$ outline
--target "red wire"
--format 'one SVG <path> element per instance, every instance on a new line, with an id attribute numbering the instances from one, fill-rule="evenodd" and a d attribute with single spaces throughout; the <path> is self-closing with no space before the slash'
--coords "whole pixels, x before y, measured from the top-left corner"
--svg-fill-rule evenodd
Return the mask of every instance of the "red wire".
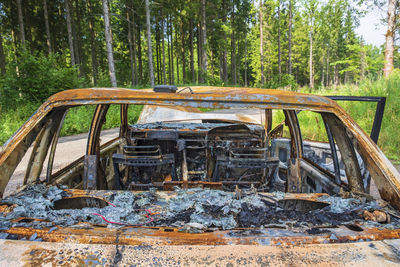
<path id="1" fill-rule="evenodd" d="M 110 221 L 106 219 L 103 215 L 96 213 L 92 213 L 92 214 L 100 217 L 106 222 L 112 224 L 122 225 L 131 226 L 142 226 L 150 223 L 154 221 L 154 220 L 151 216 L 150 218 L 151 213 L 151 211 L 147 209 L 137 209 L 140 210 L 145 210 L 148 214 L 144 215 L 147 217 L 145 218 L 149 218 L 151 219 L 149 221 L 139 224 L 131 224 L 116 222 Z"/>
<path id="2" fill-rule="evenodd" d="M 112 204 L 114 203 L 108 202 L 107 201 L 108 204 L 114 207 L 116 207 L 116 205 Z"/>

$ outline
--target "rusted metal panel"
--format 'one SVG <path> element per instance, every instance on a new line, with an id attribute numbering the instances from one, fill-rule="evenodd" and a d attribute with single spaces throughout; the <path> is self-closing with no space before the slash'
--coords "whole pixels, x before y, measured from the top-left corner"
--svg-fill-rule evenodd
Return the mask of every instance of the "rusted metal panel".
<path id="1" fill-rule="evenodd" d="M 288 185 L 287 191 L 291 193 L 299 193 L 301 192 L 302 184 L 300 169 L 300 160 L 297 158 L 290 158 L 288 164 L 288 174 L 287 187 Z"/>
<path id="2" fill-rule="evenodd" d="M 84 170 L 83 187 L 86 189 L 91 190 L 95 190 L 97 186 L 97 164 L 98 160 L 97 155 L 86 155 L 84 161 Z"/>
<path id="3" fill-rule="evenodd" d="M 167 227 L 124 227 L 116 229 L 108 228 L 101 226 L 86 224 L 81 229 L 67 227 L 65 228 L 59 227 L 55 230 L 46 229 L 37 229 L 16 227 L 3 231 L 9 234 L 28 239 L 35 234 L 39 238 L 46 242 L 63 242 L 89 244 L 113 244 L 150 246 L 165 245 L 212 245 L 216 246 L 227 245 L 238 245 L 242 244 L 253 245 L 276 246 L 298 246 L 310 244 L 349 243 L 355 242 L 388 240 L 400 238 L 400 230 L 383 229 L 360 227 L 361 231 L 356 231 L 350 230 L 353 226 L 326 227 L 318 228 L 321 230 L 328 230 L 328 231 L 313 235 L 304 233 L 296 233 L 289 230 L 276 228 L 267 228 L 254 230 L 245 228 L 227 231 L 225 230 L 209 231 L 195 234 L 182 232 L 178 229 Z"/>
<path id="4" fill-rule="evenodd" d="M 364 192 L 363 182 L 359 165 L 357 160 L 356 153 L 349 137 L 345 129 L 342 124 L 334 115 L 330 114 L 323 114 L 324 120 L 328 124 L 331 131 L 332 131 L 333 135 L 341 153 L 345 167 L 346 175 L 348 179 L 350 190 L 358 192 Z"/>
<path id="5" fill-rule="evenodd" d="M 337 116 L 347 129 L 347 132 L 353 136 L 354 145 L 362 156 L 366 163 L 367 168 L 371 175 L 377 187 L 382 198 L 390 203 L 399 210 L 400 208 L 400 173 L 395 168 L 389 159 L 388 159 L 377 145 L 353 119 L 339 106 L 337 106 L 333 113 Z"/>

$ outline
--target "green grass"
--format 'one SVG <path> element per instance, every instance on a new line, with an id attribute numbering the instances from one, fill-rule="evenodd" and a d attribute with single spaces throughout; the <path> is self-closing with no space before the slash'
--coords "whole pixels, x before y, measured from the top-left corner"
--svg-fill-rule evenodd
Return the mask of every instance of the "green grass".
<path id="1" fill-rule="evenodd" d="M 8 110 L 1 112 L 0 121 L 1 128 L 0 133 L 0 146 L 11 137 L 35 111 L 40 105 L 36 105 L 30 104 L 14 110 Z M 94 105 L 89 105 L 70 108 L 66 116 L 60 135 L 63 136 L 68 136 L 86 132 L 88 132 L 91 122 L 95 107 Z M 111 105 L 107 113 L 105 125 L 103 125 L 103 129 L 107 129 L 119 127 L 120 123 L 120 109 L 119 105 Z M 143 107 L 142 105 L 131 105 L 128 109 L 128 123 L 134 124 L 137 120 Z"/>
<path id="2" fill-rule="evenodd" d="M 39 106 L 39 104 L 28 104 L 15 109 L 6 109 L 0 106 L 0 146 L 11 137 L 22 125 L 37 109 Z"/>
<path id="3" fill-rule="evenodd" d="M 89 106 L 83 106 L 71 108 L 68 112 L 66 117 L 64 123 L 63 127 L 61 131 L 61 136 L 67 136 L 81 133 L 88 132 L 91 122 L 95 108 L 95 106 L 91 105 Z M 103 124 L 103 129 L 109 129 L 121 126 L 120 125 L 120 105 L 110 105 L 109 109 L 106 116 L 106 121 L 104 125 Z M 137 120 L 143 107 L 142 105 L 130 105 L 128 109 L 128 122 L 133 125 Z"/>
<path id="4" fill-rule="evenodd" d="M 397 162 L 400 161 L 400 83 L 400 72 L 395 71 L 389 79 L 382 79 L 375 81 L 365 80 L 358 85 L 343 85 L 336 88 L 327 88 L 312 92 L 316 94 L 327 95 L 341 95 L 364 96 L 383 96 L 387 97 L 386 106 L 379 138 L 378 144 L 388 158 Z M 369 135 L 371 131 L 376 107 L 376 103 L 356 102 L 338 102 L 350 115 Z M 299 91 L 305 92 L 309 92 L 308 88 L 303 88 Z"/>

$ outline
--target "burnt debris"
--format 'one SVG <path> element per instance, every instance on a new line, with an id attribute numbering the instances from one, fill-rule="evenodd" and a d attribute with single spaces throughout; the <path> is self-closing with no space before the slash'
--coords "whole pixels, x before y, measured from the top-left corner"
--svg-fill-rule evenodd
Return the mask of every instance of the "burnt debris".
<path id="1" fill-rule="evenodd" d="M 89 228 L 93 225 L 105 225 L 109 227 L 134 226 L 156 226 L 175 227 L 179 228 L 184 232 L 196 233 L 211 229 L 261 228 L 278 226 L 290 229 L 297 228 L 303 231 L 317 227 L 355 224 L 372 224 L 376 226 L 396 228 L 400 227 L 399 220 L 394 216 L 390 224 L 365 221 L 362 215 L 365 210 L 376 210 L 380 208 L 377 202 L 364 199 L 348 198 L 325 196 L 317 200 L 307 200 L 304 205 L 309 208 L 305 209 L 301 199 L 297 199 L 294 206 L 289 205 L 294 200 L 286 197 L 281 191 L 267 196 L 250 191 L 243 191 L 239 200 L 235 193 L 218 190 L 196 188 L 188 189 L 175 188 L 175 192 L 167 194 L 160 194 L 154 189 L 144 192 L 115 192 L 104 197 L 78 197 L 70 196 L 67 192 L 55 186 L 47 188 L 43 185 L 33 185 L 18 194 L 8 197 L 1 201 L 1 205 L 8 207 L 0 213 L 0 231 L 15 227 L 50 228 L 54 226 L 80 228 Z M 309 201 L 316 201 L 311 210 Z M 311 233 L 318 232 L 307 230 Z"/>

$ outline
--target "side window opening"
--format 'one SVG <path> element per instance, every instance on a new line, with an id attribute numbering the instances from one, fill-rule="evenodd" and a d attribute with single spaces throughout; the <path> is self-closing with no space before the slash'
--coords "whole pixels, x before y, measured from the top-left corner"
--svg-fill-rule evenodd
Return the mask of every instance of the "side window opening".
<path id="1" fill-rule="evenodd" d="M 302 136 L 303 140 L 303 157 L 311 161 L 324 169 L 334 175 L 335 171 L 332 158 L 332 150 L 330 146 L 326 129 L 322 116 L 319 113 L 310 111 L 300 111 L 297 115 Z"/>
<path id="2" fill-rule="evenodd" d="M 73 107 L 69 108 L 65 117 L 57 144 L 54 157 L 54 161 L 52 170 L 52 174 L 53 174 L 70 164 L 76 160 L 84 156 L 86 151 L 87 137 L 95 106 L 91 105 L 89 106 L 85 106 Z M 64 157 L 67 153 L 68 157 Z M 78 128 L 77 126 L 81 126 Z"/>
<path id="3" fill-rule="evenodd" d="M 21 160 L 17 166 L 6 187 L 4 192 L 3 197 L 5 197 L 9 195 L 17 189 L 23 185 L 24 179 L 26 172 L 26 167 L 32 155 L 32 151 L 37 139 L 30 145 L 30 146 Z"/>
<path id="4" fill-rule="evenodd" d="M 285 116 L 283 110 L 272 110 L 272 124 L 271 131 L 267 134 L 270 142 L 270 147 L 271 155 L 279 158 L 279 160 L 287 169 L 287 164 L 290 157 L 290 146 L 291 138 L 288 126 L 287 127 Z"/>
<path id="5" fill-rule="evenodd" d="M 65 113 L 65 109 L 55 109 L 48 113 L 34 129 L 30 132 L 26 138 L 33 140 L 30 146 L 26 149 L 22 158 L 10 178 L 5 191 L 5 196 L 11 193 L 20 186 L 36 182 L 40 182 L 46 180 L 46 174 L 49 156 L 50 147 L 55 135 L 57 134 L 59 126 Z M 27 137 L 31 135 L 31 137 Z"/>
<path id="6" fill-rule="evenodd" d="M 132 125 L 137 123 L 138 120 L 142 110 L 143 110 L 143 105 L 138 105 L 132 104 L 128 106 L 128 113 L 127 115 L 128 125 Z"/>
<path id="7" fill-rule="evenodd" d="M 74 188 L 80 185 L 83 179 L 83 159 L 86 152 L 88 131 L 89 130 L 95 107 L 94 105 L 90 105 L 86 106 L 78 106 L 69 108 L 62 124 L 58 140 L 55 149 L 53 162 L 51 168 L 51 176 L 49 177 L 52 181 L 61 180 L 60 184 L 65 184 L 70 188 Z M 77 164 L 69 170 L 64 169 L 68 166 L 74 162 Z"/>
<path id="8" fill-rule="evenodd" d="M 320 113 L 311 111 L 302 111 L 297 113 L 298 120 L 303 142 L 303 184 L 303 192 L 319 192 L 338 193 L 341 184 L 348 184 L 346 173 L 345 166 L 338 146 L 335 137 L 326 120 L 328 118 Z"/>
<path id="9" fill-rule="evenodd" d="M 105 123 L 102 125 L 102 129 L 100 133 L 100 146 L 118 137 L 119 136 L 120 118 L 120 113 L 121 105 L 110 105 L 107 112 L 106 117 Z"/>

